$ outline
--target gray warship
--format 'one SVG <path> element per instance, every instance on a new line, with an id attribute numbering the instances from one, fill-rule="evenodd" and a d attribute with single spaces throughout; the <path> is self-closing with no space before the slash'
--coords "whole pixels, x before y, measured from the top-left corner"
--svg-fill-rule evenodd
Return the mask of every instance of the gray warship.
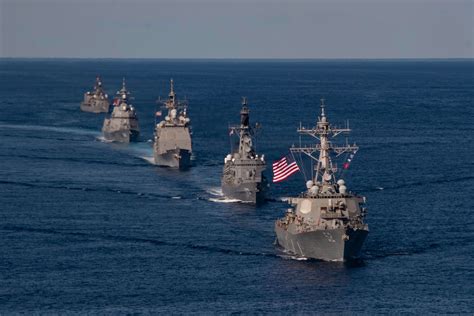
<path id="1" fill-rule="evenodd" d="M 321 112 L 317 124 L 314 128 L 308 129 L 300 126 L 298 134 L 312 136 L 320 142 L 310 146 L 291 147 L 290 152 L 307 155 L 316 162 L 311 175 L 312 179 L 306 182 L 307 191 L 296 197 L 289 198 L 289 202 L 292 207 L 288 209 L 285 216 L 275 222 L 275 230 L 277 238 L 277 243 L 287 251 L 298 256 L 328 261 L 349 261 L 360 257 L 362 246 L 368 234 L 368 225 L 364 223 L 366 209 L 363 205 L 366 198 L 349 192 L 343 179 L 336 180 L 337 166 L 332 162 L 331 154 L 336 157 L 349 152 L 358 150 L 358 146 L 348 144 L 341 146 L 333 145 L 331 138 L 343 133 L 351 132 L 348 127 L 342 128 L 335 127 L 330 124 L 325 114 L 324 100 L 321 100 Z"/>
<path id="2" fill-rule="evenodd" d="M 109 104 L 108 96 L 103 89 L 102 84 L 100 77 L 96 77 L 96 82 L 94 86 L 94 90 L 91 92 L 89 91 L 84 94 L 84 99 L 80 106 L 80 110 L 87 112 L 100 113 L 105 112 L 106 114 L 109 110 L 110 102 Z"/>
<path id="3" fill-rule="evenodd" d="M 266 168 L 266 163 L 263 155 L 258 155 L 255 150 L 252 141 L 255 135 L 255 131 L 259 126 L 251 127 L 249 121 L 249 110 L 246 98 L 243 98 L 242 107 L 240 113 L 241 121 L 239 126 L 230 126 L 230 135 L 237 135 L 239 138 L 238 148 L 233 149 L 225 158 L 222 178 L 221 182 L 222 192 L 225 197 L 232 199 L 236 199 L 243 202 L 258 204 L 264 202 L 268 183 L 263 173 Z"/>
<path id="4" fill-rule="evenodd" d="M 182 101 L 178 100 L 175 92 L 173 78 L 170 81 L 170 91 L 167 100 L 162 101 L 160 97 L 158 101 L 167 112 L 165 119 L 155 125 L 153 150 L 154 156 L 154 161 L 156 165 L 174 168 L 185 169 L 191 167 L 192 141 L 191 136 L 192 136 L 190 119 L 187 113 L 187 108 L 188 104 L 186 100 Z M 161 116 L 161 110 L 156 114 Z"/>
<path id="5" fill-rule="evenodd" d="M 138 120 L 135 109 L 129 102 L 130 96 L 130 92 L 126 89 L 125 80 L 124 78 L 121 90 L 117 91 L 117 95 L 113 104 L 113 110 L 109 117 L 105 118 L 102 130 L 104 138 L 109 141 L 127 143 L 137 141 L 139 136 L 139 129 Z"/>

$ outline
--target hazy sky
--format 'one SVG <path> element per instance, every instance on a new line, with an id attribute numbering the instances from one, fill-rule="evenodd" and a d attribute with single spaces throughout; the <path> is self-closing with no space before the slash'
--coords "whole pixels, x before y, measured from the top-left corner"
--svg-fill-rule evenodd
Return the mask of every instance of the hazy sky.
<path id="1" fill-rule="evenodd" d="M 78 57 L 147 58 L 445 58 L 474 57 L 474 0 L 414 0 L 410 1 L 380 0 L 376 1 L 360 0 L 305 1 L 235 0 L 186 0 L 169 1 L 121 0 L 117 1 L 101 0 L 0 0 L 0 57 Z"/>

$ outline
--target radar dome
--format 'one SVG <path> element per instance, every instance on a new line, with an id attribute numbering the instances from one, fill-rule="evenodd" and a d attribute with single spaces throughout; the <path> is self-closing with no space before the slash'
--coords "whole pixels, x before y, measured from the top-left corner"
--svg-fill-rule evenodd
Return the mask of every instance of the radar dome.
<path id="1" fill-rule="evenodd" d="M 347 187 L 343 185 L 340 185 L 339 188 L 339 193 L 344 194 L 346 194 L 347 190 Z"/>
<path id="2" fill-rule="evenodd" d="M 317 194 L 319 191 L 319 187 L 316 185 L 312 186 L 310 189 L 310 193 L 315 194 Z"/>
<path id="3" fill-rule="evenodd" d="M 339 179 L 337 182 L 338 185 L 341 186 L 345 185 L 345 181 L 343 179 Z"/>
<path id="4" fill-rule="evenodd" d="M 313 185 L 314 184 L 312 180 L 308 180 L 306 183 L 306 186 L 309 190 Z"/>

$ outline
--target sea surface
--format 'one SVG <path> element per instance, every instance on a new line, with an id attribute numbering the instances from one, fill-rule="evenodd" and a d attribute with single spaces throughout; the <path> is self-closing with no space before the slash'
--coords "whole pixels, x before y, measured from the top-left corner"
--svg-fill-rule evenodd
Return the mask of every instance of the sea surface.
<path id="1" fill-rule="evenodd" d="M 0 59 L 0 313 L 81 313 L 104 314 L 127 313 L 301 313 L 305 314 L 474 313 L 474 60 L 300 60 L 42 60 Z M 367 197 L 369 236 L 363 250 L 363 261 L 356 264 L 321 262 L 293 257 L 275 246 L 274 221 L 283 215 L 288 205 L 281 200 L 305 190 L 305 177 L 300 174 L 272 187 L 268 203 L 259 208 L 225 200 L 218 194 L 224 158 L 230 149 L 228 124 L 238 122 L 242 95 L 248 98 L 252 122 L 262 124 L 256 147 L 269 163 L 287 154 L 289 146 L 300 143 L 296 129 L 300 123 L 308 128 L 316 122 L 321 97 L 325 99 L 329 121 L 342 126 L 348 119 L 353 132 L 348 140 L 361 146 L 344 177 L 349 189 Z M 188 99 L 193 128 L 194 166 L 184 173 L 151 165 L 153 129 L 157 97 L 167 97 L 171 77 L 179 97 Z M 82 113 L 79 108 L 84 92 L 92 89 L 96 75 L 100 75 L 110 97 L 120 88 L 124 76 L 133 95 L 142 133 L 140 143 L 121 145 L 102 141 L 101 130 L 105 114 Z"/>

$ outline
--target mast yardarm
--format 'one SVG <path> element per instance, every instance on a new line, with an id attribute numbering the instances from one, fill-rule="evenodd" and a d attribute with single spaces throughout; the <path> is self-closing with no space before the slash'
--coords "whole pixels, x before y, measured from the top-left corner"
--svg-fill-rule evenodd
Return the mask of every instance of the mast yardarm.
<path id="1" fill-rule="evenodd" d="M 321 113 L 315 127 L 308 129 L 301 126 L 297 131 L 299 134 L 311 136 L 319 140 L 319 143 L 311 146 L 299 147 L 291 147 L 290 149 L 292 153 L 301 153 L 305 154 L 317 162 L 314 168 L 314 174 L 312 174 L 312 179 L 316 183 L 321 183 L 326 184 L 335 182 L 335 177 L 334 175 L 338 169 L 333 163 L 330 155 L 334 152 L 336 157 L 344 153 L 358 150 L 358 146 L 355 144 L 351 145 L 347 144 L 343 146 L 334 145 L 330 139 L 335 137 L 342 133 L 348 133 L 352 130 L 347 126 L 344 128 L 338 128 L 331 125 L 326 117 L 324 99 L 321 99 Z"/>

